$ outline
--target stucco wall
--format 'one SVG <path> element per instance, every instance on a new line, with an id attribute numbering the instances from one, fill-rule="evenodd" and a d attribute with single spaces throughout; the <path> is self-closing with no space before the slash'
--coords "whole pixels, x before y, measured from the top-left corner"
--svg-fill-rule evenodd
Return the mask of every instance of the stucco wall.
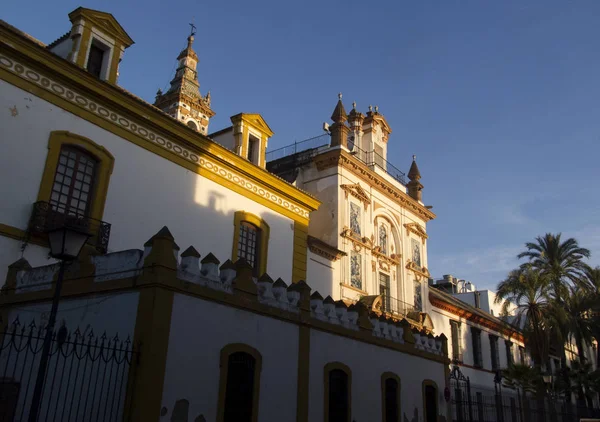
<path id="1" fill-rule="evenodd" d="M 292 274 L 293 221 L 249 199 L 173 163 L 5 82 L 0 80 L 0 138 L 5 140 L 0 158 L 0 223 L 22 229 L 26 229 L 32 205 L 36 200 L 45 163 L 50 131 L 66 130 L 88 138 L 105 147 L 115 158 L 115 164 L 108 191 L 103 220 L 112 224 L 109 251 L 138 248 L 163 226 L 167 225 L 183 250 L 193 244 L 203 256 L 210 252 L 219 257 L 231 257 L 233 236 L 234 211 L 242 210 L 258 215 L 270 225 L 270 235 L 267 272 L 274 278 L 280 277 L 289 282 Z M 38 256 L 27 249 L 24 256 L 34 266 L 43 265 Z M 0 265 L 2 269 L 19 258 L 2 255 Z"/>
<path id="2" fill-rule="evenodd" d="M 262 371 L 260 375 L 259 421 L 264 422 L 292 421 L 296 419 L 296 409 L 294 405 L 297 393 L 298 331 L 297 326 L 274 319 L 184 295 L 176 294 L 174 300 L 162 405 L 171 413 L 177 400 L 185 399 L 189 401 L 189 420 L 193 420 L 202 413 L 207 421 L 216 421 L 220 372 L 219 366 L 221 348 L 232 343 L 243 343 L 257 349 L 262 356 Z"/>
<path id="3" fill-rule="evenodd" d="M 445 415 L 447 405 L 442 395 L 445 387 L 443 364 L 429 360 L 399 353 L 388 349 L 311 329 L 310 381 L 309 402 L 309 420 L 314 421 L 323 420 L 324 410 L 324 368 L 327 363 L 340 362 L 350 367 L 352 374 L 351 392 L 352 396 L 352 411 L 351 420 L 362 421 L 381 420 L 382 399 L 381 394 L 381 375 L 388 371 L 397 374 L 401 380 L 401 403 L 402 421 L 406 417 L 411 421 L 416 408 L 419 416 L 419 422 L 423 420 L 422 382 L 426 379 L 434 381 L 438 388 L 438 414 Z"/>

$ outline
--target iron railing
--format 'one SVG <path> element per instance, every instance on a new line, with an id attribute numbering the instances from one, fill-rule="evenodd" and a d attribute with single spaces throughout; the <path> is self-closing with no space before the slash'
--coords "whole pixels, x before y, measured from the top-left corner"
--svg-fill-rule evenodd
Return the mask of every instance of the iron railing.
<path id="1" fill-rule="evenodd" d="M 407 303 L 395 298 L 386 295 L 382 295 L 382 311 L 387 313 L 400 315 L 405 316 L 415 311 L 414 305 Z"/>
<path id="2" fill-rule="evenodd" d="M 65 226 L 85 231 L 92 234 L 87 243 L 93 246 L 101 253 L 106 253 L 108 249 L 111 225 L 103 221 L 97 220 L 84 215 L 75 213 L 71 211 L 67 213 L 56 211 L 49 202 L 41 201 L 33 203 L 33 208 L 29 223 L 29 233 L 36 235 L 45 235 L 48 231 Z"/>
<path id="3" fill-rule="evenodd" d="M 330 134 L 324 134 L 277 149 L 266 152 L 266 162 L 268 163 L 306 151 L 308 156 L 312 157 L 329 148 L 330 144 Z M 365 151 L 350 141 L 348 148 L 353 156 L 368 166 L 372 168 L 376 167 L 384 171 L 401 184 L 406 185 L 406 174 L 394 166 L 381 155 L 375 151 Z M 267 166 L 274 169 L 278 167 L 277 165 Z"/>
<path id="4" fill-rule="evenodd" d="M 266 156 L 266 162 L 272 161 L 304 151 L 311 149 L 323 150 L 329 147 L 330 143 L 330 135 L 326 133 L 305 140 L 270 151 L 267 151 Z"/>
<path id="5" fill-rule="evenodd" d="M 130 339 L 122 340 L 116 335 L 111 338 L 106 335 L 96 336 L 93 332 L 83 333 L 78 330 L 71 333 L 64 326 L 53 333 L 50 355 L 37 421 L 58 421 L 62 422 L 75 421 L 123 421 L 125 398 L 132 359 L 139 353 L 133 349 Z M 45 329 L 36 327 L 34 323 L 22 327 L 18 319 L 0 332 L 0 422 L 27 421 L 45 335 Z"/>

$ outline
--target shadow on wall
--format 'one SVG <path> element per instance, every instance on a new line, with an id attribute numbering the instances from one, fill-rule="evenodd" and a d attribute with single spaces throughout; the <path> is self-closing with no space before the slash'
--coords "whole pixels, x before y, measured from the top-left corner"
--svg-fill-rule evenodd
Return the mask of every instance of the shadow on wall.
<path id="1" fill-rule="evenodd" d="M 170 417 L 169 422 L 189 422 L 188 414 L 189 416 L 189 401 L 185 399 L 181 399 L 176 401 L 170 413 Z M 160 414 L 161 418 L 169 415 L 169 409 L 166 407 L 162 407 Z M 201 414 L 196 417 L 193 421 L 196 422 L 206 422 L 205 417 Z"/>

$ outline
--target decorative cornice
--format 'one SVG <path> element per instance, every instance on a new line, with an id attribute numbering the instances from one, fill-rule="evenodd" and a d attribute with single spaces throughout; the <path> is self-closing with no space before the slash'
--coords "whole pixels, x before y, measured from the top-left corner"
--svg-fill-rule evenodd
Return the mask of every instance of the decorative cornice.
<path id="1" fill-rule="evenodd" d="M 357 176 L 398 204 L 412 211 L 426 222 L 435 219 L 436 215 L 431 211 L 410 197 L 404 192 L 400 190 L 389 181 L 384 178 L 344 150 L 340 148 L 327 151 L 314 157 L 314 161 L 317 168 L 320 171 L 331 167 L 340 166 L 350 171 Z"/>
<path id="2" fill-rule="evenodd" d="M 407 223 L 403 226 L 407 229 L 408 233 L 413 233 L 418 236 L 422 238 L 423 241 L 428 238 L 428 236 L 425 230 L 417 223 Z"/>
<path id="3" fill-rule="evenodd" d="M 427 268 L 423 266 L 423 267 L 418 266 L 415 262 L 409 259 L 407 261 L 406 268 L 413 271 L 417 277 L 417 281 L 418 279 L 419 281 L 421 276 L 426 278 L 428 279 L 431 275 Z"/>
<path id="4" fill-rule="evenodd" d="M 429 294 L 429 299 L 432 306 L 450 313 L 454 315 L 484 327 L 488 329 L 502 334 L 523 343 L 524 339 L 523 335 L 510 325 L 490 315 L 486 316 L 483 311 L 477 312 L 473 310 L 467 309 L 467 304 L 463 307 L 453 303 L 444 297 L 444 293 L 430 289 Z M 456 301 L 460 300 L 452 298 Z"/>
<path id="5" fill-rule="evenodd" d="M 16 50 L 20 54 L 28 55 L 27 61 L 36 62 L 45 72 L 36 69 L 12 57 L 0 54 L 0 72 L 7 72 L 1 77 L 25 89 L 34 90 L 40 98 L 50 101 L 104 128 L 115 132 L 120 136 L 184 167 L 195 170 L 200 174 L 247 196 L 257 198 L 261 203 L 290 217 L 306 223 L 310 212 L 318 207 L 319 201 L 268 172 L 253 165 L 237 155 L 196 133 L 190 134 L 191 130 L 157 109 L 118 87 L 99 81 L 77 66 L 58 57 L 26 39 L 9 33 L 6 27 L 0 26 L 0 34 L 7 40 L 1 44 Z M 68 75 L 68 84 L 61 81 Z M 14 44 L 6 44 L 9 40 Z"/>
<path id="6" fill-rule="evenodd" d="M 358 183 L 354 184 L 343 184 L 339 186 L 345 193 L 346 199 L 349 194 L 353 196 L 358 199 L 364 203 L 365 209 L 371 204 L 371 198 Z"/>
<path id="7" fill-rule="evenodd" d="M 307 238 L 307 243 L 310 251 L 322 257 L 332 261 L 336 261 L 348 254 L 338 249 L 315 237 L 309 235 Z"/>

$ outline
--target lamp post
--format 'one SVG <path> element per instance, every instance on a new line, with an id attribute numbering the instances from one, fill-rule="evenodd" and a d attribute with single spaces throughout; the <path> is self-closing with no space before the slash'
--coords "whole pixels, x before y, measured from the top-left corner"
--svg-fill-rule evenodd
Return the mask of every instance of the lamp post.
<path id="1" fill-rule="evenodd" d="M 52 340 L 52 336 L 54 329 L 66 263 L 77 259 L 83 247 L 90 235 L 87 231 L 76 225 L 64 224 L 61 226 L 48 231 L 48 238 L 50 249 L 50 256 L 60 261 L 58 277 L 56 283 L 49 320 L 46 329 L 40 361 L 30 409 L 28 422 L 37 422 L 41 401 L 45 377 L 49 359 Z"/>

